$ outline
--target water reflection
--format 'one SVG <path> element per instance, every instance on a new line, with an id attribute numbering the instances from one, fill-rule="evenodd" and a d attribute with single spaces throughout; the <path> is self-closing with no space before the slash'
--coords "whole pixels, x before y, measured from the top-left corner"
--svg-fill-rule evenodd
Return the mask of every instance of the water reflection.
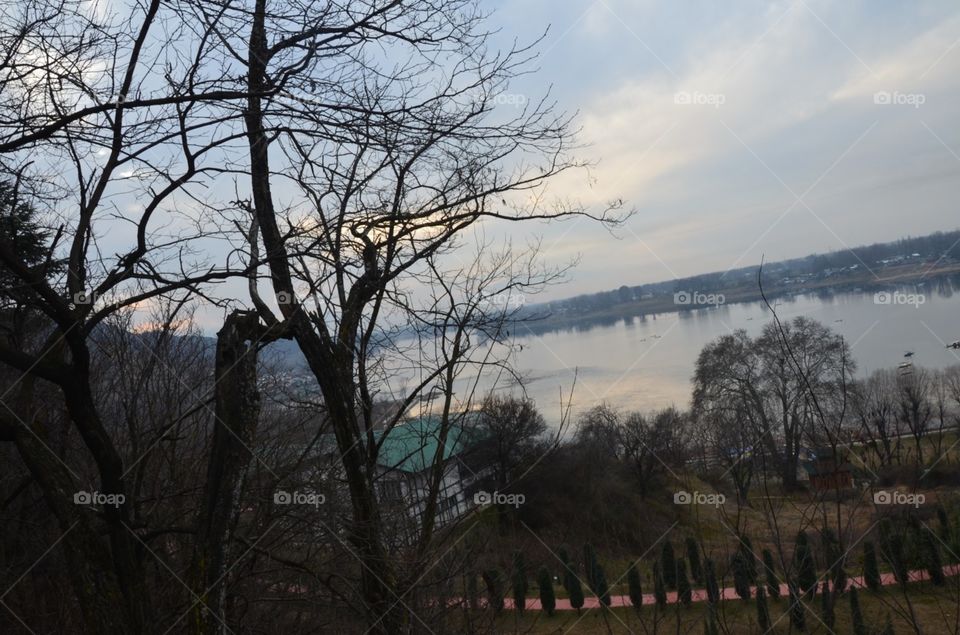
<path id="1" fill-rule="evenodd" d="M 672 405 L 687 406 L 690 396 L 690 381 L 698 353 L 708 341 L 739 328 L 755 336 L 772 317 L 763 302 L 749 302 L 705 308 L 694 308 L 675 313 L 606 315 L 559 329 L 546 329 L 536 324 L 525 324 L 513 331 L 517 335 L 514 361 L 524 378 L 524 387 L 549 419 L 558 420 L 560 408 L 559 390 L 569 391 L 577 371 L 574 411 L 581 411 L 603 401 L 622 408 L 649 409 Z M 813 318 L 842 334 L 850 343 L 861 375 L 883 367 L 896 367 L 905 350 L 915 351 L 914 363 L 921 366 L 942 367 L 960 363 L 958 351 L 945 349 L 946 343 L 960 339 L 960 301 L 955 292 L 960 282 L 960 276 L 943 277 L 897 286 L 879 284 L 818 290 L 814 293 L 778 295 L 769 299 L 782 320 L 802 315 Z M 500 384 L 497 389 L 518 392 L 518 385 Z M 922 297 L 924 302 L 899 302 L 899 298 Z"/>

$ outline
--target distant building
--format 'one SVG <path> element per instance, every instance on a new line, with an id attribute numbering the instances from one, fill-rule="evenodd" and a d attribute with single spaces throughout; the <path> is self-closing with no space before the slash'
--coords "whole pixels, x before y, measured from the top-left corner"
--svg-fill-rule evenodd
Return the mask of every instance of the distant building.
<path id="1" fill-rule="evenodd" d="M 808 459 L 802 462 L 802 468 L 806 473 L 810 485 L 815 491 L 822 492 L 849 489 L 854 487 L 855 469 L 851 463 L 845 459 L 843 452 L 839 452 L 836 458 L 830 448 L 823 448 L 814 451 Z"/>
<path id="2" fill-rule="evenodd" d="M 398 425 L 391 430 L 381 446 L 378 461 L 378 488 L 386 508 L 394 510 L 421 525 L 433 479 L 433 468 L 440 451 L 441 421 L 438 417 L 423 417 Z M 475 507 L 470 492 L 473 484 L 484 475 L 471 472 L 460 459 L 465 449 L 463 427 L 451 425 L 444 444 L 442 459 L 442 472 L 434 519 L 438 528 L 457 520 Z"/>

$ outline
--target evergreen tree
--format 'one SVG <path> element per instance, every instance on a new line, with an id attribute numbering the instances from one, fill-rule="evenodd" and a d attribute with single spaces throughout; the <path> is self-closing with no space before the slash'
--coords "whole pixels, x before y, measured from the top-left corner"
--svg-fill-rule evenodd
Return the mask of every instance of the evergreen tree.
<path id="1" fill-rule="evenodd" d="M 699 546 L 697 542 L 691 535 L 686 538 L 686 545 L 687 559 L 690 565 L 690 572 L 693 579 L 697 584 L 703 584 L 703 574 L 701 562 Z"/>
<path id="2" fill-rule="evenodd" d="M 521 613 L 525 610 L 526 604 L 526 598 L 528 587 L 528 580 L 525 559 L 522 552 L 518 551 L 514 555 L 513 561 L 514 565 L 513 585 L 514 607 Z"/>
<path id="3" fill-rule="evenodd" d="M 826 562 L 830 567 L 830 576 L 834 586 L 838 593 L 842 593 L 846 590 L 847 584 L 847 577 L 845 569 L 843 565 L 844 556 L 842 546 L 837 538 L 835 533 L 829 528 L 825 528 L 822 534 L 824 546 Z"/>
<path id="4" fill-rule="evenodd" d="M 775 599 L 779 597 L 780 591 L 780 585 L 776 575 L 775 564 L 772 554 L 769 549 L 763 549 L 762 554 L 763 564 L 765 572 L 767 591 L 771 598 Z"/>
<path id="5" fill-rule="evenodd" d="M 938 518 L 940 538 L 945 544 L 949 544 L 951 539 L 951 528 L 948 516 L 945 509 L 942 505 L 937 505 L 936 512 Z"/>
<path id="6" fill-rule="evenodd" d="M 924 568 L 926 564 L 925 531 L 920 522 L 918 517 L 910 513 L 907 517 L 907 524 L 904 545 L 906 567 L 908 570 Z"/>
<path id="7" fill-rule="evenodd" d="M 719 590 L 714 563 L 712 559 L 706 558 L 704 564 L 704 568 L 705 588 L 708 601 L 711 606 L 715 606 L 719 601 Z"/>
<path id="8" fill-rule="evenodd" d="M 945 577 L 943 571 L 943 565 L 936 539 L 932 531 L 928 529 L 924 533 L 924 564 L 930 576 L 932 583 L 936 586 L 944 586 L 945 582 Z"/>
<path id="9" fill-rule="evenodd" d="M 666 585 L 662 571 L 662 566 L 660 562 L 655 562 L 653 567 L 654 587 L 654 595 L 657 606 L 662 609 L 667 605 L 667 596 Z"/>
<path id="10" fill-rule="evenodd" d="M 851 624 L 854 635 L 867 635 L 867 629 L 862 614 L 859 601 L 857 589 L 854 587 L 850 589 L 849 597 L 851 616 Z"/>
<path id="11" fill-rule="evenodd" d="M 745 601 L 750 601 L 751 593 L 748 569 L 745 561 L 746 557 L 742 551 L 738 550 L 734 555 L 732 559 L 732 565 L 734 580 L 734 588 L 738 596 Z"/>
<path id="12" fill-rule="evenodd" d="M 692 589 L 687 574 L 686 565 L 683 558 L 678 558 L 676 562 L 677 578 L 677 586 L 678 598 L 685 606 L 689 606 L 692 601 Z"/>
<path id="13" fill-rule="evenodd" d="M 669 540 L 665 540 L 662 545 L 660 566 L 665 585 L 669 590 L 676 590 L 676 571 L 675 567 L 676 559 L 672 544 Z"/>
<path id="14" fill-rule="evenodd" d="M 828 628 L 832 632 L 835 623 L 834 604 L 834 595 L 831 591 L 827 582 L 825 580 L 821 585 L 821 595 L 822 621 Z"/>
<path id="15" fill-rule="evenodd" d="M 596 586 L 595 593 L 601 605 L 609 607 L 611 603 L 611 598 L 609 592 L 609 588 L 603 567 L 599 563 L 595 563 L 595 570 Z"/>
<path id="16" fill-rule="evenodd" d="M 572 607 L 577 610 L 579 615 L 579 613 L 584 604 L 584 593 L 578 576 L 571 572 L 568 575 L 569 591 L 568 589 L 569 599 Z"/>
<path id="17" fill-rule="evenodd" d="M 881 587 L 881 580 L 875 547 L 873 542 L 869 541 L 865 541 L 863 546 L 864 558 L 864 580 L 867 588 L 874 592 L 878 592 Z"/>
<path id="18" fill-rule="evenodd" d="M 51 240 L 50 233 L 41 226 L 36 208 L 17 189 L 15 184 L 8 180 L 0 180 L 0 242 L 13 250 L 26 266 L 32 269 L 45 265 L 51 255 L 48 245 Z M 7 307 L 13 300 L 27 298 L 25 283 L 4 264 L 0 262 L 0 307 Z M 63 262 L 50 259 L 50 267 L 41 273 L 41 277 L 48 278 L 63 268 Z"/>
<path id="19" fill-rule="evenodd" d="M 475 572 L 469 571 L 466 577 L 466 592 L 468 605 L 471 610 L 476 610 L 479 605 L 479 593 L 477 585 L 477 577 Z"/>
<path id="20" fill-rule="evenodd" d="M 629 568 L 627 573 L 628 589 L 629 598 L 633 607 L 639 612 L 642 607 L 643 597 L 642 590 L 641 577 L 638 569 L 636 563 L 632 563 Z"/>
<path id="21" fill-rule="evenodd" d="M 598 585 L 597 582 L 597 564 L 596 553 L 591 543 L 584 544 L 584 566 L 585 580 L 590 590 L 596 593 Z"/>
<path id="22" fill-rule="evenodd" d="M 904 588 L 908 582 L 908 569 L 904 552 L 903 539 L 901 534 L 895 531 L 893 531 L 887 535 L 884 546 L 883 554 L 885 559 L 892 570 L 897 581 Z"/>
<path id="23" fill-rule="evenodd" d="M 740 551 L 743 555 L 743 564 L 745 568 L 745 573 L 750 584 L 755 585 L 757 581 L 757 572 L 755 555 L 750 538 L 744 535 L 740 537 L 740 543 L 739 547 Z"/>
<path id="24" fill-rule="evenodd" d="M 563 568 L 561 576 L 561 580 L 564 588 L 569 596 L 571 593 L 571 588 L 570 579 L 573 572 L 573 568 L 566 550 L 564 547 L 560 547 L 557 552 L 559 560 L 562 562 Z"/>
<path id="25" fill-rule="evenodd" d="M 553 616 L 556 605 L 556 600 L 551 577 L 549 573 L 545 567 L 540 567 L 537 578 L 538 583 L 540 600 L 542 609 L 546 612 L 548 616 Z"/>
<path id="26" fill-rule="evenodd" d="M 770 630 L 771 624 L 769 610 L 766 598 L 766 593 L 762 587 L 758 587 L 756 594 L 756 603 L 758 624 L 762 633 L 765 633 Z"/>
<path id="27" fill-rule="evenodd" d="M 801 530 L 798 534 L 796 539 L 794 555 L 794 565 L 797 572 L 797 580 L 798 588 L 803 592 L 808 592 L 813 589 L 817 581 L 816 567 L 806 532 Z"/>
<path id="28" fill-rule="evenodd" d="M 496 569 L 492 569 L 484 572 L 482 575 L 487 590 L 489 603 L 495 613 L 500 613 L 504 607 L 504 598 L 502 581 L 500 572 Z"/>
<path id="29" fill-rule="evenodd" d="M 798 585 L 796 581 L 788 582 L 790 608 L 789 613 L 791 624 L 801 632 L 805 632 L 805 609 L 801 601 L 799 591 Z"/>

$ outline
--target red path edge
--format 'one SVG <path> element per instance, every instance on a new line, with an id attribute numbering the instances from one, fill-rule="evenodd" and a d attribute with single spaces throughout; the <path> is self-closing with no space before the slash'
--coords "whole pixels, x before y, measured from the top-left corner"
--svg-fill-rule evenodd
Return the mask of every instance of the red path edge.
<path id="1" fill-rule="evenodd" d="M 628 595 L 611 596 L 611 607 L 632 607 Z M 909 572 L 909 581 L 914 582 L 927 580 L 931 577 L 926 570 L 917 570 Z M 733 587 L 727 587 L 720 590 L 721 600 L 730 600 L 739 599 Z M 570 604 L 569 599 L 556 599 L 556 611 L 567 611 L 576 610 Z M 888 586 L 898 584 L 893 573 L 881 573 L 881 586 Z M 692 594 L 692 602 L 703 602 L 707 600 L 707 595 L 705 589 L 693 589 Z M 601 607 L 598 598 L 591 596 L 584 599 L 583 609 L 592 609 Z M 525 610 L 542 610 L 539 598 L 528 598 L 525 603 Z M 946 577 L 956 576 L 960 571 L 960 564 L 943 566 L 943 572 Z M 863 576 L 848 577 L 848 587 L 855 586 L 861 588 L 865 587 Z M 645 593 L 643 597 L 643 605 L 650 605 L 655 604 L 654 595 Z M 674 604 L 678 602 L 677 592 L 668 592 L 667 597 L 668 604 Z M 504 598 L 504 609 L 514 609 L 514 602 L 512 598 Z M 780 596 L 784 597 L 789 595 L 787 584 L 780 584 Z M 452 605 L 458 605 L 463 601 L 458 598 L 448 601 Z M 756 587 L 751 587 L 751 597 L 755 597 Z M 486 600 L 481 599 L 478 604 L 482 606 L 487 604 Z M 819 592 L 822 582 L 818 584 L 817 592 Z"/>

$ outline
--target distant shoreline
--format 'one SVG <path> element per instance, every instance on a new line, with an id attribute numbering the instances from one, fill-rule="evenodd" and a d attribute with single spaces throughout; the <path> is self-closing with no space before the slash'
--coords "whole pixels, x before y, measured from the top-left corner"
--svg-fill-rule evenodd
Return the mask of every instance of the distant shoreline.
<path id="1" fill-rule="evenodd" d="M 960 275 L 960 262 L 936 266 L 925 263 L 887 266 L 877 270 L 876 275 L 866 270 L 835 275 L 826 279 L 787 284 L 766 280 L 764 284 L 764 292 L 769 299 L 820 292 L 840 293 L 849 292 L 876 292 L 893 287 L 919 283 L 953 275 Z M 620 303 L 610 307 L 569 315 L 551 314 L 544 317 L 533 317 L 520 322 L 534 334 L 571 329 L 592 324 L 612 324 L 620 320 L 647 315 L 667 314 L 709 308 L 713 304 L 677 304 L 672 296 L 665 294 L 650 298 Z M 763 299 L 755 282 L 750 285 L 741 285 L 719 290 L 701 291 L 705 294 L 723 294 L 723 305 L 757 302 Z M 530 312 L 535 316 L 547 307 L 530 306 Z M 691 293 L 701 293 L 699 289 L 684 289 Z"/>

